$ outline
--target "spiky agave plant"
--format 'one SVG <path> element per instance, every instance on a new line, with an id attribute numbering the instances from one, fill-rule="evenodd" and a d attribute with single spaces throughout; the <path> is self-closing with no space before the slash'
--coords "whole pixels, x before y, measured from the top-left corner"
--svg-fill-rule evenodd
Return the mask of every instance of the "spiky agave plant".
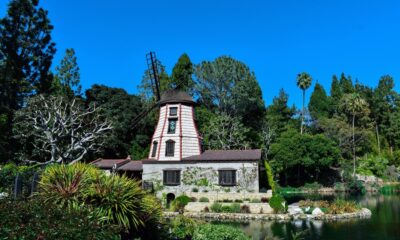
<path id="1" fill-rule="evenodd" d="M 39 183 L 39 194 L 45 202 L 51 202 L 57 204 L 58 206 L 72 208 L 78 208 L 84 204 L 84 194 L 86 190 L 92 183 L 95 176 L 102 174 L 98 169 L 90 165 L 79 163 L 71 165 L 59 164 L 50 165 L 44 170 Z"/>
<path id="2" fill-rule="evenodd" d="M 85 195 L 88 204 L 90 204 L 93 208 L 94 214 L 108 223 L 116 224 L 124 228 L 125 230 L 136 229 L 144 225 L 144 223 L 141 217 L 141 203 L 146 193 L 140 188 L 140 182 L 130 179 L 125 176 L 111 175 L 113 176 L 98 175 L 98 176 L 88 189 Z"/>

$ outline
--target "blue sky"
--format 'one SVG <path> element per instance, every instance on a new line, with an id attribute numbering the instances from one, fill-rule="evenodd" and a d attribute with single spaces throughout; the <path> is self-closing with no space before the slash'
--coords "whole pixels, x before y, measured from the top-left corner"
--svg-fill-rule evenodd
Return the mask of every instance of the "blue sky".
<path id="1" fill-rule="evenodd" d="M 53 37 L 58 49 L 54 63 L 58 63 L 66 48 L 74 48 L 77 54 L 83 87 L 87 88 L 96 83 L 125 89 L 132 94 L 136 92 L 146 66 L 145 56 L 148 51 L 154 51 L 170 73 L 180 54 L 186 52 L 195 64 L 203 60 L 212 60 L 221 55 L 228 55 L 244 62 L 254 71 L 263 91 L 264 99 L 268 105 L 281 87 L 289 93 L 291 103 L 301 103 L 301 92 L 295 85 L 296 74 L 303 71 L 309 72 L 313 78 L 329 89 L 332 75 L 343 72 L 368 85 L 375 86 L 381 75 L 390 74 L 395 78 L 396 85 L 400 85 L 400 1 L 391 0 L 371 1 L 364 0 L 344 1 L 305 1 L 206 0 L 197 1 L 177 0 L 160 0 L 144 1 L 122 0 L 109 1 L 103 0 L 41 0 L 39 4 L 49 11 L 49 16 L 54 26 Z M 0 13 L 4 16 L 8 0 L 1 0 Z"/>

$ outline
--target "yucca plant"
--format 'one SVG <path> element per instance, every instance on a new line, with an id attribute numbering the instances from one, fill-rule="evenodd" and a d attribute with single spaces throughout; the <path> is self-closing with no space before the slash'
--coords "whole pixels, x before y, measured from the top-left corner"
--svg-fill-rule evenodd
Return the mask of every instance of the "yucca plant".
<path id="1" fill-rule="evenodd" d="M 141 215 L 142 208 L 141 206 L 142 200 L 145 196 L 145 192 L 140 187 L 140 182 L 132 180 L 125 176 L 111 175 L 113 176 L 98 175 L 94 182 L 90 186 L 85 193 L 86 202 L 91 205 L 95 214 L 106 222 L 119 225 L 127 230 L 132 229 L 136 229 L 144 225 Z"/>
<path id="2" fill-rule="evenodd" d="M 98 169 L 90 165 L 78 163 L 72 165 L 56 164 L 49 166 L 44 170 L 39 183 L 39 194 L 45 201 L 54 203 L 62 207 L 77 208 L 84 204 L 84 194 L 93 181 L 94 177 L 103 174 Z"/>

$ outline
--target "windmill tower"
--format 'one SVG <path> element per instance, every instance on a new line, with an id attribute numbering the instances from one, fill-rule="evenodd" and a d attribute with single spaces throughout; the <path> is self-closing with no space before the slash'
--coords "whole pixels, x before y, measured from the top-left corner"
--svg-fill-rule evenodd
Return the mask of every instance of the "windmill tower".
<path id="1" fill-rule="evenodd" d="M 201 154 L 201 138 L 197 130 L 194 119 L 194 100 L 185 92 L 177 90 L 170 90 L 163 93 L 159 102 L 160 109 L 159 120 L 152 138 L 152 142 L 149 155 L 149 159 L 163 161 L 173 160 L 178 161 L 190 156 Z"/>

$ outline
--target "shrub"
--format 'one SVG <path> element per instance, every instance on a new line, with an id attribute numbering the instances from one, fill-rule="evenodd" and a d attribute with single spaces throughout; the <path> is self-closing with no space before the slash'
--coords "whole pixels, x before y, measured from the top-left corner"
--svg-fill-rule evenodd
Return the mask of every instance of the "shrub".
<path id="1" fill-rule="evenodd" d="M 171 210 L 177 212 L 183 213 L 184 209 L 184 208 L 188 203 L 192 201 L 193 200 L 189 197 L 185 195 L 181 195 L 174 199 L 171 203 Z"/>
<path id="2" fill-rule="evenodd" d="M 287 210 L 287 204 L 285 200 L 282 196 L 278 194 L 275 194 L 270 198 L 269 203 L 271 207 L 272 208 L 273 208 L 275 213 L 285 213 Z"/>
<path id="3" fill-rule="evenodd" d="M 192 192 L 198 192 L 200 190 L 197 188 L 192 188 Z"/>
<path id="4" fill-rule="evenodd" d="M 41 176 L 41 179 L 39 183 L 39 188 L 40 194 L 45 201 L 52 202 L 62 207 L 77 208 L 81 205 L 83 205 L 84 197 L 85 192 L 96 178 L 99 178 L 102 173 L 93 166 L 87 164 L 77 163 L 72 165 L 58 164 L 51 165 L 46 168 Z"/>
<path id="5" fill-rule="evenodd" d="M 394 185 L 388 185 L 382 186 L 379 190 L 380 193 L 384 194 L 388 194 L 399 193 L 400 191 L 400 185 L 398 184 Z"/>
<path id="6" fill-rule="evenodd" d="M 119 234 L 120 229 L 116 226 L 105 224 L 101 224 L 97 219 L 93 218 L 87 210 L 83 208 L 78 211 L 73 209 L 67 211 L 50 202 L 45 202 L 40 199 L 35 198 L 28 201 L 0 201 L 0 236 L 4 239 L 93 239 L 120 239 Z"/>
<path id="7" fill-rule="evenodd" d="M 322 200 L 318 201 L 312 201 L 308 199 L 307 200 L 303 200 L 299 201 L 299 207 L 303 207 L 324 208 L 328 208 L 329 206 L 329 202 L 327 201 Z"/>
<path id="8" fill-rule="evenodd" d="M 261 200 L 259 199 L 251 199 L 251 201 L 249 202 L 254 203 L 261 203 Z"/>
<path id="9" fill-rule="evenodd" d="M 211 211 L 209 209 L 207 205 L 203 210 L 203 211 L 208 213 L 209 212 Z"/>
<path id="10" fill-rule="evenodd" d="M 243 203 L 243 200 L 239 199 L 235 199 L 234 202 L 237 203 Z"/>
<path id="11" fill-rule="evenodd" d="M 173 236 L 179 239 L 188 239 L 193 236 L 193 234 L 197 225 L 195 221 L 193 219 L 186 217 L 182 215 L 177 215 L 179 216 L 175 217 L 171 224 L 171 232 Z"/>
<path id="12" fill-rule="evenodd" d="M 355 193 L 361 194 L 365 193 L 365 188 L 362 182 L 363 181 L 352 179 L 347 183 L 347 187 L 350 192 Z"/>
<path id="13" fill-rule="evenodd" d="M 356 204 L 356 203 L 352 201 L 348 201 L 340 199 L 336 199 L 333 203 L 330 204 L 327 212 L 330 214 L 336 214 L 351 213 L 356 211 L 360 209 L 360 206 Z"/>
<path id="14" fill-rule="evenodd" d="M 242 205 L 240 208 L 240 213 L 251 213 L 250 208 L 248 205 Z"/>
<path id="15" fill-rule="evenodd" d="M 264 163 L 267 176 L 268 180 L 268 183 L 271 188 L 272 192 L 275 193 L 276 189 L 275 182 L 273 178 L 273 175 L 272 170 L 270 164 L 266 161 L 268 160 L 264 160 Z"/>
<path id="16" fill-rule="evenodd" d="M 270 200 L 266 197 L 262 197 L 261 200 L 262 203 L 268 203 L 269 201 Z"/>
<path id="17" fill-rule="evenodd" d="M 203 224 L 198 227 L 194 232 L 192 240 L 246 240 L 251 239 L 243 233 L 240 229 L 232 227 L 232 226 L 223 225 Z"/>
<path id="18" fill-rule="evenodd" d="M 314 183 L 305 183 L 304 187 L 302 188 L 314 191 L 318 191 L 319 189 L 323 187 L 322 184 L 321 184 L 317 182 L 312 182 Z"/>
<path id="19" fill-rule="evenodd" d="M 224 188 L 224 192 L 228 193 L 229 191 L 230 193 L 230 188 Z"/>
<path id="20" fill-rule="evenodd" d="M 214 202 L 211 206 L 210 208 L 212 212 L 214 212 L 218 213 L 222 212 L 222 204 L 218 203 L 219 202 Z"/>
<path id="21" fill-rule="evenodd" d="M 140 219 L 140 212 L 143 211 L 141 204 L 145 194 L 142 190 L 138 181 L 134 181 L 125 176 L 117 176 L 119 175 L 109 176 L 102 175 L 97 177 L 96 181 L 89 187 L 85 193 L 85 197 L 88 203 L 92 205 L 95 213 L 96 214 L 101 217 L 107 222 L 117 224 L 127 229 L 134 228 L 136 229 L 144 224 L 142 219 Z"/>
<path id="22" fill-rule="evenodd" d="M 199 202 L 209 202 L 209 199 L 206 197 L 201 197 L 199 200 Z"/>
<path id="23" fill-rule="evenodd" d="M 239 213 L 241 209 L 240 204 L 238 203 L 234 203 L 229 205 L 230 208 L 230 212 L 233 213 Z"/>

